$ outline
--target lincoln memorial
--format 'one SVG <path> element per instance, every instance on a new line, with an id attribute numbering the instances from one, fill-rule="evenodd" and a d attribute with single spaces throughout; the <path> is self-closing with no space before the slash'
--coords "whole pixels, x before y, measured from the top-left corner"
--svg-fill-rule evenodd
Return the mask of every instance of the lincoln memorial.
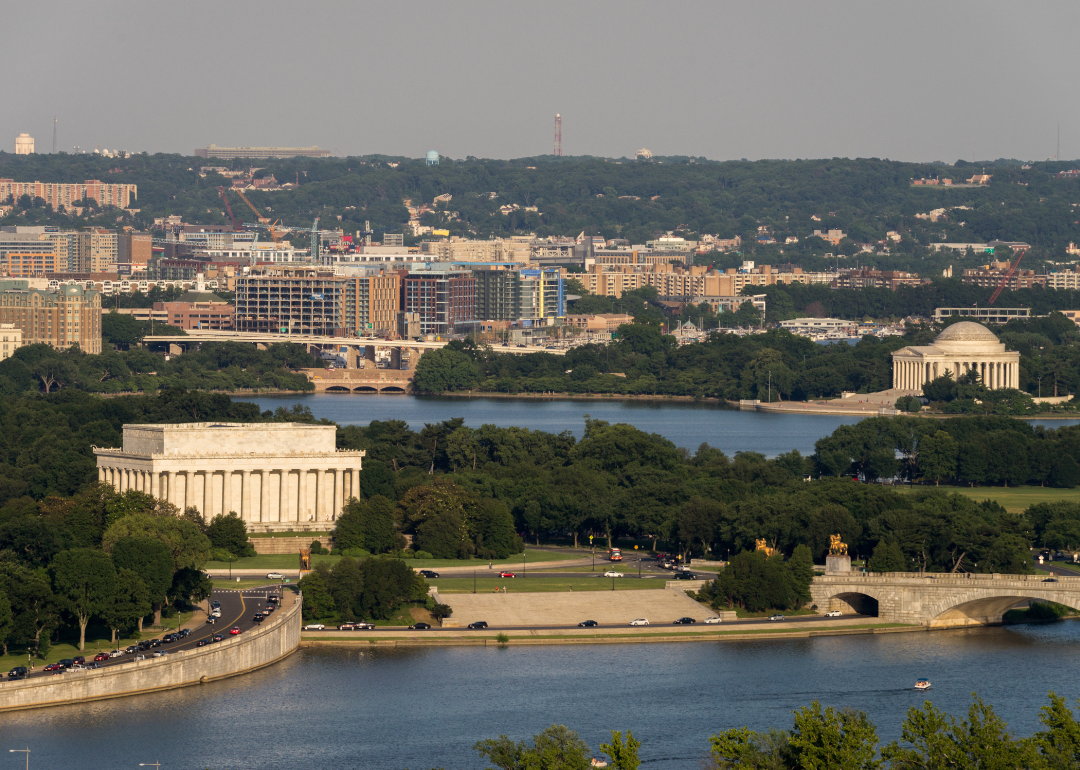
<path id="1" fill-rule="evenodd" d="M 950 326 L 940 333 L 931 346 L 907 346 L 893 353 L 893 388 L 906 391 L 918 391 L 928 382 L 947 373 L 954 379 L 973 370 L 978 373 L 980 382 L 990 389 L 1019 388 L 1019 352 L 1007 351 L 995 334 L 984 326 L 971 322 L 960 322 Z"/>
<path id="2" fill-rule="evenodd" d="M 310 425 L 290 423 L 189 423 L 166 425 L 123 425 L 123 449 L 94 447 L 101 482 L 111 484 L 121 493 L 132 488 L 183 508 L 196 507 L 207 520 L 218 513 L 237 512 L 252 531 L 318 529 L 321 522 L 334 520 L 349 497 L 359 497 L 359 473 L 364 452 L 336 449 L 336 426 Z"/>

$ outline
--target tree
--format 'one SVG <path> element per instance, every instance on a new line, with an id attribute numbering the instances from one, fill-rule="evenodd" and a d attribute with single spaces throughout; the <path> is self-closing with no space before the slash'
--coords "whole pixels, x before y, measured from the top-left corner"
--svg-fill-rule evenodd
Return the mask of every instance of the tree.
<path id="1" fill-rule="evenodd" d="M 329 589 L 329 568 L 325 565 L 321 564 L 315 566 L 311 573 L 302 578 L 298 584 L 304 598 L 302 612 L 304 620 L 312 620 L 328 618 L 336 611 L 336 606 Z"/>
<path id="2" fill-rule="evenodd" d="M 206 533 L 213 548 L 225 550 L 237 557 L 248 557 L 257 555 L 249 540 L 246 525 L 235 512 L 231 511 L 226 514 L 220 514 L 214 517 L 208 525 Z"/>
<path id="3" fill-rule="evenodd" d="M 922 438 L 918 445 L 918 467 L 924 478 L 933 480 L 936 487 L 942 479 L 948 479 L 956 476 L 959 446 L 955 439 L 947 432 L 939 430 Z"/>
<path id="4" fill-rule="evenodd" d="M 104 531 L 102 543 L 104 549 L 111 552 L 114 545 L 119 539 L 126 537 L 147 537 L 159 540 L 168 547 L 177 568 L 190 567 L 198 569 L 208 560 L 211 547 L 209 538 L 201 532 L 197 525 L 187 520 L 171 517 L 138 514 L 125 517 L 114 522 Z"/>
<path id="5" fill-rule="evenodd" d="M 882 539 L 876 545 L 868 562 L 869 571 L 882 573 L 887 572 L 902 572 L 907 571 L 907 561 L 899 544 L 895 542 L 888 543 Z"/>
<path id="6" fill-rule="evenodd" d="M 117 539 L 111 548 L 113 562 L 118 570 L 130 570 L 140 577 L 146 589 L 148 601 L 152 604 L 155 614 L 154 621 L 155 625 L 160 623 L 161 606 L 167 601 L 176 568 L 172 553 L 167 545 L 156 538 L 148 537 L 125 537 Z M 142 631 L 143 614 L 137 616 L 138 630 Z"/>
<path id="7" fill-rule="evenodd" d="M 14 617 L 11 604 L 6 594 L 0 590 L 0 647 L 2 647 L 4 656 L 8 656 L 8 641 L 14 629 Z"/>
<path id="8" fill-rule="evenodd" d="M 79 651 L 85 650 L 85 631 L 91 617 L 104 613 L 112 605 L 116 587 L 116 572 L 109 555 L 96 549 L 79 548 L 60 552 L 52 563 L 51 570 L 57 597 L 76 618 L 79 626 Z"/>
<path id="9" fill-rule="evenodd" d="M 173 604 L 180 602 L 188 605 L 197 604 L 210 596 L 212 591 L 212 582 L 202 570 L 186 567 L 178 570 L 174 575 L 167 597 L 168 601 Z"/>
<path id="10" fill-rule="evenodd" d="M 628 730 L 624 742 L 621 732 L 612 731 L 612 739 L 610 743 L 600 744 L 600 751 L 610 757 L 613 770 L 636 770 L 640 765 L 640 760 L 638 756 L 638 750 L 641 744 L 633 737 L 632 732 Z"/>
<path id="11" fill-rule="evenodd" d="M 589 748 L 576 732 L 562 725 L 553 725 L 533 737 L 532 746 L 523 740 L 515 744 L 505 735 L 500 735 L 497 739 L 480 741 L 474 745 L 474 749 L 501 770 L 587 770 L 590 766 Z"/>
<path id="12" fill-rule="evenodd" d="M 875 727 L 864 712 L 849 710 L 838 711 L 829 706 L 823 712 L 819 702 L 813 701 L 809 707 L 805 707 L 795 712 L 794 729 L 790 738 L 789 747 L 795 766 L 807 770 L 875 770 L 881 764 L 876 758 L 878 740 Z"/>
<path id="13" fill-rule="evenodd" d="M 1034 735 L 1033 739 L 1048 766 L 1052 768 L 1066 768 L 1080 766 L 1080 724 L 1065 699 L 1051 691 L 1048 696 L 1051 701 L 1050 705 L 1041 707 L 1040 720 L 1047 729 Z"/>
<path id="14" fill-rule="evenodd" d="M 404 546 L 403 539 L 396 530 L 394 522 L 394 510 L 392 502 L 382 495 L 376 495 L 366 500 L 350 499 L 346 504 L 336 522 L 334 533 L 334 544 L 336 549 L 365 549 L 372 553 L 384 553 Z"/>
<path id="15" fill-rule="evenodd" d="M 115 644 L 119 631 L 136 623 L 141 627 L 142 620 L 151 610 L 150 593 L 141 576 L 133 570 L 121 568 L 117 570 L 116 588 L 112 603 L 102 615 L 111 631 L 111 641 Z"/>

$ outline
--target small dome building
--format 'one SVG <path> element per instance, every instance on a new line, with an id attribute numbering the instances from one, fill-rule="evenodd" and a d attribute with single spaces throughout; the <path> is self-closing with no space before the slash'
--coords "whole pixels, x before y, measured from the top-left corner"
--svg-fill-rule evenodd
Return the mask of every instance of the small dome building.
<path id="1" fill-rule="evenodd" d="M 1005 350 L 1005 346 L 992 331 L 980 324 L 966 321 L 954 324 L 942 331 L 930 346 L 907 346 L 893 353 L 893 388 L 905 391 L 919 391 L 926 382 L 947 374 L 955 379 L 958 373 L 962 375 L 973 369 L 978 372 L 980 380 L 989 389 L 1019 388 L 1019 352 Z"/>

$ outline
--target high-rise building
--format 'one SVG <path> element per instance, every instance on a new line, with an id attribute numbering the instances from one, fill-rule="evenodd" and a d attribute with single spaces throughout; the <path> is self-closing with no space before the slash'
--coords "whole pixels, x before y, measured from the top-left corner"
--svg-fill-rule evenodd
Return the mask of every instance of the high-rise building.
<path id="1" fill-rule="evenodd" d="M 235 314 L 234 318 L 235 328 L 240 331 L 334 336 L 347 333 L 345 310 L 346 278 L 330 269 L 313 267 L 275 267 L 260 268 L 236 280 Z"/>
<path id="2" fill-rule="evenodd" d="M 561 317 L 566 313 L 562 277 L 560 268 L 545 268 L 534 270 L 478 270 L 474 273 L 476 280 L 476 319 L 516 321 Z"/>
<path id="3" fill-rule="evenodd" d="M 347 274 L 345 288 L 345 321 L 347 329 L 351 332 L 367 333 L 382 337 L 391 336 L 396 332 L 400 303 L 400 274 L 369 268 L 358 273 Z"/>
<path id="4" fill-rule="evenodd" d="M 1 233 L 0 238 L 0 273 L 13 277 L 43 276 L 57 271 L 57 256 L 54 242 L 41 236 L 30 235 L 18 237 L 5 237 L 8 233 Z"/>
<path id="5" fill-rule="evenodd" d="M 476 320 L 476 279 L 469 271 L 451 270 L 412 271 L 402 278 L 402 299 L 401 310 L 407 313 L 419 313 L 420 334 L 446 335 L 453 333 L 456 325 Z"/>
<path id="6" fill-rule="evenodd" d="M 0 284 L 0 324 L 9 323 L 20 329 L 23 344 L 48 344 L 57 349 L 66 349 L 76 344 L 86 353 L 99 354 L 102 346 L 101 325 L 101 294 L 78 285 L 67 284 L 55 291 L 29 288 L 29 282 L 24 280 L 2 280 Z"/>
<path id="7" fill-rule="evenodd" d="M 0 361 L 10 357 L 22 344 L 22 331 L 12 323 L 0 323 Z"/>
<path id="8" fill-rule="evenodd" d="M 34 139 L 29 134 L 21 133 L 15 138 L 15 155 L 25 155 L 34 154 L 35 150 Z"/>
<path id="9" fill-rule="evenodd" d="M 137 184 L 110 184 L 90 179 L 80 184 L 28 182 L 16 182 L 11 179 L 0 179 L 0 203 L 10 197 L 17 201 L 23 194 L 32 198 L 40 198 L 57 209 L 61 206 L 67 207 L 79 206 L 84 199 L 95 200 L 100 207 L 111 205 L 120 208 L 128 208 L 137 197 Z"/>
<path id="10" fill-rule="evenodd" d="M 226 159 L 240 158 L 251 159 L 262 159 L 303 157 L 323 158 L 331 156 L 331 151 L 320 149 L 317 145 L 309 147 L 219 147 L 211 143 L 208 147 L 194 149 L 194 155 L 198 157 Z"/>

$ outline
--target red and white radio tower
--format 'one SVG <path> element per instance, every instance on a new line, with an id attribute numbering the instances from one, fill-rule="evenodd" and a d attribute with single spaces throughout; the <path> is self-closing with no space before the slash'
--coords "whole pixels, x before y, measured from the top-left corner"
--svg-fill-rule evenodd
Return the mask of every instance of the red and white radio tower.
<path id="1" fill-rule="evenodd" d="M 561 137 L 562 122 L 561 115 L 557 113 L 555 120 L 554 149 L 554 154 L 557 158 L 562 156 Z"/>

